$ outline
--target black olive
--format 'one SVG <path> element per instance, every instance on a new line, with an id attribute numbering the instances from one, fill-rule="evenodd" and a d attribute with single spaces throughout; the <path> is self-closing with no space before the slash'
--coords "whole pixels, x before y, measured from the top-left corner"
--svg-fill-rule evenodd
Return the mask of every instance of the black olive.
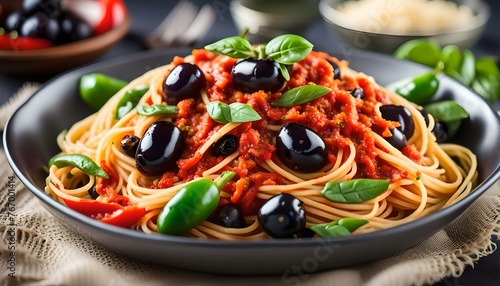
<path id="1" fill-rule="evenodd" d="M 339 80 L 342 78 L 341 71 L 338 65 L 333 61 L 329 59 L 326 60 L 331 64 L 331 65 L 333 68 L 333 78 Z"/>
<path id="2" fill-rule="evenodd" d="M 136 151 L 138 147 L 140 139 L 139 137 L 135 136 L 125 135 L 121 141 L 120 144 L 121 148 L 124 152 L 126 154 L 131 157 L 135 157 Z"/>
<path id="3" fill-rule="evenodd" d="M 390 130 L 390 131 L 392 135 L 391 137 L 386 137 L 385 139 L 394 147 L 400 150 L 407 145 L 407 139 L 405 135 L 399 129 L 395 128 L 394 128 Z"/>
<path id="4" fill-rule="evenodd" d="M 4 27 L 7 33 L 8 32 L 18 30 L 24 18 L 23 14 L 19 11 L 15 11 L 11 13 L 5 18 L 4 25 Z"/>
<path id="5" fill-rule="evenodd" d="M 60 28 L 60 33 L 58 41 L 60 44 L 72 42 L 88 38 L 92 36 L 93 32 L 92 28 L 89 24 L 82 20 L 72 13 L 65 11 L 63 11 L 58 19 Z"/>
<path id="6" fill-rule="evenodd" d="M 158 121 L 151 124 L 141 139 L 135 155 L 137 169 L 142 173 L 149 176 L 158 176 L 170 169 L 176 167 L 176 162 L 182 154 L 184 143 L 183 137 L 181 132 L 173 123 L 166 121 Z"/>
<path id="7" fill-rule="evenodd" d="M 205 86 L 206 82 L 203 71 L 196 65 L 189 63 L 181 63 L 173 69 L 166 78 L 163 84 L 163 97 L 167 104 L 174 105 L 185 99 L 192 98 L 196 99 L 199 98 L 201 91 Z"/>
<path id="8" fill-rule="evenodd" d="M 448 127 L 446 123 L 441 121 L 436 121 L 432 131 L 434 134 L 436 138 L 436 142 L 439 143 L 443 143 L 447 141 L 448 141 L 449 137 L 448 132 Z"/>
<path id="9" fill-rule="evenodd" d="M 269 59 L 256 59 L 250 58 L 248 59 L 239 60 L 233 67 L 231 72 L 231 76 L 234 87 L 239 90 L 248 93 L 252 93 L 261 90 L 268 92 L 275 92 L 283 88 L 286 82 L 280 71 L 279 64 L 273 60 Z"/>
<path id="10" fill-rule="evenodd" d="M 42 12 L 46 14 L 51 17 L 58 17 L 59 13 L 61 10 L 61 5 L 60 0 L 24 0 L 23 3 L 22 7 L 22 11 L 27 15 L 31 15 L 37 12 Z"/>
<path id="11" fill-rule="evenodd" d="M 291 238 L 296 234 L 302 232 L 306 226 L 306 211 L 303 202 L 297 199 L 294 195 L 283 193 L 274 196 L 264 203 L 259 210 L 257 217 L 260 226 L 265 233 L 274 238 Z"/>
<path id="12" fill-rule="evenodd" d="M 55 43 L 58 38 L 60 31 L 59 25 L 57 19 L 49 17 L 46 13 L 41 12 L 37 12 L 31 16 L 27 17 L 20 26 L 20 32 L 19 30 L 21 36 L 29 37 L 42 38 L 47 39 L 54 43 Z"/>
<path id="13" fill-rule="evenodd" d="M 311 238 L 315 236 L 316 234 L 316 232 L 315 232 L 309 228 L 304 228 L 301 232 L 297 233 L 296 236 L 298 238 Z"/>
<path id="14" fill-rule="evenodd" d="M 218 140 L 212 145 L 212 152 L 214 156 L 226 156 L 232 154 L 238 147 L 238 139 L 236 135 L 230 134 L 226 134 Z"/>
<path id="15" fill-rule="evenodd" d="M 276 139 L 276 151 L 278 157 L 284 165 L 293 170 L 299 172 L 314 172 L 319 170 L 326 166 L 328 162 L 326 147 L 324 142 L 319 135 L 312 130 L 302 125 L 294 123 L 288 123 L 281 128 Z"/>
<path id="16" fill-rule="evenodd" d="M 247 226 L 245 218 L 242 210 L 240 206 L 232 203 L 228 203 L 217 208 L 216 212 L 213 218 L 214 223 L 225 227 L 232 228 L 243 228 Z"/>
<path id="17" fill-rule="evenodd" d="M 427 127 L 428 125 L 429 127 L 429 113 L 424 109 L 420 109 L 419 111 L 422 115 L 425 121 Z"/>
<path id="18" fill-rule="evenodd" d="M 390 121 L 395 121 L 400 123 L 400 127 L 396 127 L 408 138 L 411 138 L 414 132 L 414 122 L 410 112 L 407 108 L 403 106 L 397 105 L 387 104 L 389 105 L 384 105 L 380 106 L 380 111 L 383 118 Z"/>
<path id="19" fill-rule="evenodd" d="M 362 88 L 357 88 L 353 89 L 349 91 L 351 95 L 355 98 L 364 99 L 364 93 Z"/>
<path id="20" fill-rule="evenodd" d="M 91 198 L 95 200 L 96 199 L 99 197 L 99 193 L 97 193 L 95 184 L 93 187 L 88 190 L 88 193 Z"/>

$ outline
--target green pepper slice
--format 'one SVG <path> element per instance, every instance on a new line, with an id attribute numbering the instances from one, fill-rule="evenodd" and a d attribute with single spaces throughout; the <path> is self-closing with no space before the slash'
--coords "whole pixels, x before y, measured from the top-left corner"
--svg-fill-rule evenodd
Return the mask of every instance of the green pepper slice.
<path id="1" fill-rule="evenodd" d="M 127 84 L 127 82 L 101 73 L 89 73 L 91 74 L 86 74 L 81 77 L 79 83 L 79 89 L 80 95 L 84 102 L 90 106 L 98 110 L 115 94 Z"/>
<path id="2" fill-rule="evenodd" d="M 413 78 L 403 80 L 390 85 L 386 88 L 393 91 L 402 96 L 408 100 L 417 104 L 422 105 L 435 95 L 439 87 L 439 80 L 436 76 L 435 71 L 431 71 L 420 75 Z"/>
<path id="3" fill-rule="evenodd" d="M 165 206 L 158 216 L 157 221 L 158 232 L 164 234 L 181 235 L 189 231 L 208 218 L 213 211 L 217 208 L 220 198 L 220 189 L 235 176 L 234 172 L 225 171 L 221 175 L 220 180 L 216 182 L 206 178 L 199 179 L 188 184 L 179 190 Z"/>

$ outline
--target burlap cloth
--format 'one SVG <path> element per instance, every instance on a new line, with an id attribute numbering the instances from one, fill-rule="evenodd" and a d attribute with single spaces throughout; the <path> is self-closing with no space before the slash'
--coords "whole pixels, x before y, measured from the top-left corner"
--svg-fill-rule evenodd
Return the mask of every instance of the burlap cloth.
<path id="1" fill-rule="evenodd" d="M 0 195 L 0 281 L 1 285 L 138 285 L 144 286 L 157 285 L 280 285 L 285 284 L 280 275 L 261 277 L 231 277 L 191 272 L 143 262 L 114 253 L 86 240 L 76 233 L 66 228 L 55 219 L 22 184 L 16 177 L 9 182 L 9 176 L 15 176 L 7 162 L 2 148 L 0 155 L 1 190 Z M 497 181 L 494 187 L 477 200 L 469 209 L 448 226 L 427 240 L 414 247 L 389 258 L 349 268 L 312 274 L 300 281 L 300 285 L 374 285 L 395 286 L 431 284 L 449 276 L 460 276 L 467 265 L 473 266 L 478 259 L 493 252 L 496 248 L 491 236 L 498 236 L 500 228 L 500 185 Z M 0 120 L 2 130 L 5 123 L 5 115 L 10 114 L 17 104 L 29 96 L 37 86 L 27 86 L 14 98 L 12 103 L 0 109 Z M 9 213 L 9 190 L 15 189 L 15 208 Z M 13 252 L 8 246 L 15 245 L 15 264 L 8 260 Z M 11 216 L 15 221 L 15 227 L 12 227 Z"/>

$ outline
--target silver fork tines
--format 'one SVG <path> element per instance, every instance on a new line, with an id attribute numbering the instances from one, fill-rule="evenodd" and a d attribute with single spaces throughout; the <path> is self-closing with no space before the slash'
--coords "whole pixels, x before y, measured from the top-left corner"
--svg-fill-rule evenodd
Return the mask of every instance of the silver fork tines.
<path id="1" fill-rule="evenodd" d="M 198 12 L 198 7 L 194 4 L 188 1 L 182 0 L 176 5 L 155 30 L 144 37 L 144 42 L 147 47 L 151 49 L 171 47 L 174 46 L 185 46 L 193 43 L 204 35 L 212 25 L 215 20 L 215 12 L 210 4 L 205 4 Z"/>

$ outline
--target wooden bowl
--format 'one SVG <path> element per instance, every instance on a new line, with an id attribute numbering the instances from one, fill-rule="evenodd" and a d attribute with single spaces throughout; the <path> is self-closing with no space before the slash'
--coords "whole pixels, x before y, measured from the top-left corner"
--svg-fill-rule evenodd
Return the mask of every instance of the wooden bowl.
<path id="1" fill-rule="evenodd" d="M 16 75 L 53 75 L 70 69 L 90 62 L 98 58 L 110 49 L 121 39 L 125 36 L 130 26 L 131 21 L 128 15 L 122 23 L 111 30 L 104 33 L 87 39 L 43 49 L 35 50 L 0 50 L 0 73 Z"/>

